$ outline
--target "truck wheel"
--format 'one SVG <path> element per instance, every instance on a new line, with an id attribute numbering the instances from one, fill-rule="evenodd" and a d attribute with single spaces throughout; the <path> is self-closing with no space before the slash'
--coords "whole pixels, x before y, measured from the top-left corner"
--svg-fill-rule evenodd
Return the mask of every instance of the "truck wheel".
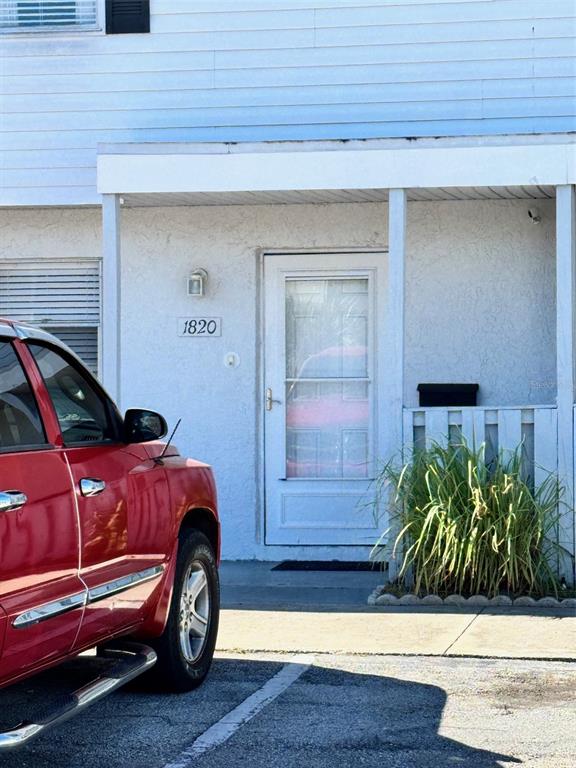
<path id="1" fill-rule="evenodd" d="M 157 652 L 158 660 L 151 672 L 159 687 L 175 691 L 185 691 L 193 689 L 202 683 L 211 666 L 217 637 L 219 610 L 219 580 L 215 556 L 207 537 L 197 531 L 190 531 L 181 535 L 176 568 L 174 588 L 168 620 L 162 635 L 151 644 Z"/>

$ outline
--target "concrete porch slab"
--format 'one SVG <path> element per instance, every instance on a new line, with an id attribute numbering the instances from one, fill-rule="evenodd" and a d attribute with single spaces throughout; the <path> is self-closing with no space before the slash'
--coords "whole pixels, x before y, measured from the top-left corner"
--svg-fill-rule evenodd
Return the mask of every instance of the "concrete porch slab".
<path id="1" fill-rule="evenodd" d="M 382 611 L 358 610 L 339 608 L 335 610 L 247 610 L 229 609 L 223 610 L 217 648 L 222 651 L 265 652 L 343 653 L 350 654 L 458 656 L 500 658 L 576 660 L 576 617 L 563 610 L 535 616 L 494 609 L 490 612 L 451 611 L 447 609 L 399 608 Z"/>
<path id="2" fill-rule="evenodd" d="M 385 579 L 380 570 L 368 571 L 274 571 L 275 562 L 244 561 L 223 561 L 220 567 L 222 601 L 223 607 L 247 607 L 268 609 L 285 607 L 304 608 L 334 606 L 362 606 L 366 604 L 367 597 L 377 585 L 382 584 Z"/>
<path id="3" fill-rule="evenodd" d="M 503 608 L 408 606 L 373 609 L 366 605 L 367 596 L 382 579 L 380 572 L 354 572 L 272 571 L 273 563 L 251 562 L 222 563 L 221 573 L 223 609 L 217 648 L 223 652 L 288 652 L 399 655 L 466 656 L 505 658 L 576 660 L 576 611 L 572 609 L 555 609 Z"/>
<path id="4" fill-rule="evenodd" d="M 389 654 L 442 655 L 466 629 L 473 617 L 467 614 L 419 614 L 342 611 L 307 611 L 225 610 L 222 614 L 217 646 L 219 650 L 253 652 L 267 651 L 286 652 L 364 654 Z"/>
<path id="5" fill-rule="evenodd" d="M 501 609 L 495 608 L 481 612 L 469 626 L 464 634 L 456 640 L 450 651 L 452 655 L 474 656 L 539 658 L 576 659 L 576 614 L 574 610 L 549 612 L 543 615 L 536 613 L 529 615 L 518 609 Z"/>

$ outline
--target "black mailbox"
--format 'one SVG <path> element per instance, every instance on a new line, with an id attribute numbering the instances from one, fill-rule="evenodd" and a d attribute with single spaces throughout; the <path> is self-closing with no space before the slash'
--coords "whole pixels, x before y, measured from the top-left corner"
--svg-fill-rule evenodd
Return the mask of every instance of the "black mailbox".
<path id="1" fill-rule="evenodd" d="M 420 407 L 447 407 L 476 406 L 477 402 L 477 393 L 479 388 L 479 384 L 435 383 L 420 383 L 417 388 L 419 395 L 419 403 Z"/>

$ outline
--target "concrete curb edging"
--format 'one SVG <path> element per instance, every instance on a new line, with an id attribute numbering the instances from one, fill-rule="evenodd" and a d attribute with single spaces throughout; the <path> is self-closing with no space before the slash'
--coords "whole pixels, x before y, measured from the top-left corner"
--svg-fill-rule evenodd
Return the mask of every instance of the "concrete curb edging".
<path id="1" fill-rule="evenodd" d="M 422 598 L 414 594 L 408 594 L 398 597 L 390 593 L 384 592 L 386 586 L 382 585 L 375 588 L 368 598 L 367 603 L 371 606 L 439 606 L 443 605 L 461 607 L 467 606 L 476 607 L 518 607 L 541 608 L 572 608 L 576 610 L 576 598 L 557 599 L 552 597 L 545 597 L 538 599 L 526 596 L 513 599 L 505 595 L 498 595 L 492 598 L 488 598 L 483 595 L 474 595 L 468 598 L 458 594 L 452 594 L 443 599 L 436 595 L 427 595 Z"/>

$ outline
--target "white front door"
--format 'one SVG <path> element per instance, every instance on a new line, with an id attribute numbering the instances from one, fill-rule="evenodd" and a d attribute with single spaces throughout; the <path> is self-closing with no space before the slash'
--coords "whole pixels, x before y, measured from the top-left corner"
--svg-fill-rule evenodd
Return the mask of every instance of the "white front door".
<path id="1" fill-rule="evenodd" d="M 378 365 L 379 331 L 383 330 L 383 283 L 386 253 L 363 253 L 265 255 L 265 311 L 264 390 L 266 543 L 280 545 L 372 545 L 379 532 L 372 509 L 368 507 L 371 483 L 381 452 L 380 429 L 377 420 Z"/>

